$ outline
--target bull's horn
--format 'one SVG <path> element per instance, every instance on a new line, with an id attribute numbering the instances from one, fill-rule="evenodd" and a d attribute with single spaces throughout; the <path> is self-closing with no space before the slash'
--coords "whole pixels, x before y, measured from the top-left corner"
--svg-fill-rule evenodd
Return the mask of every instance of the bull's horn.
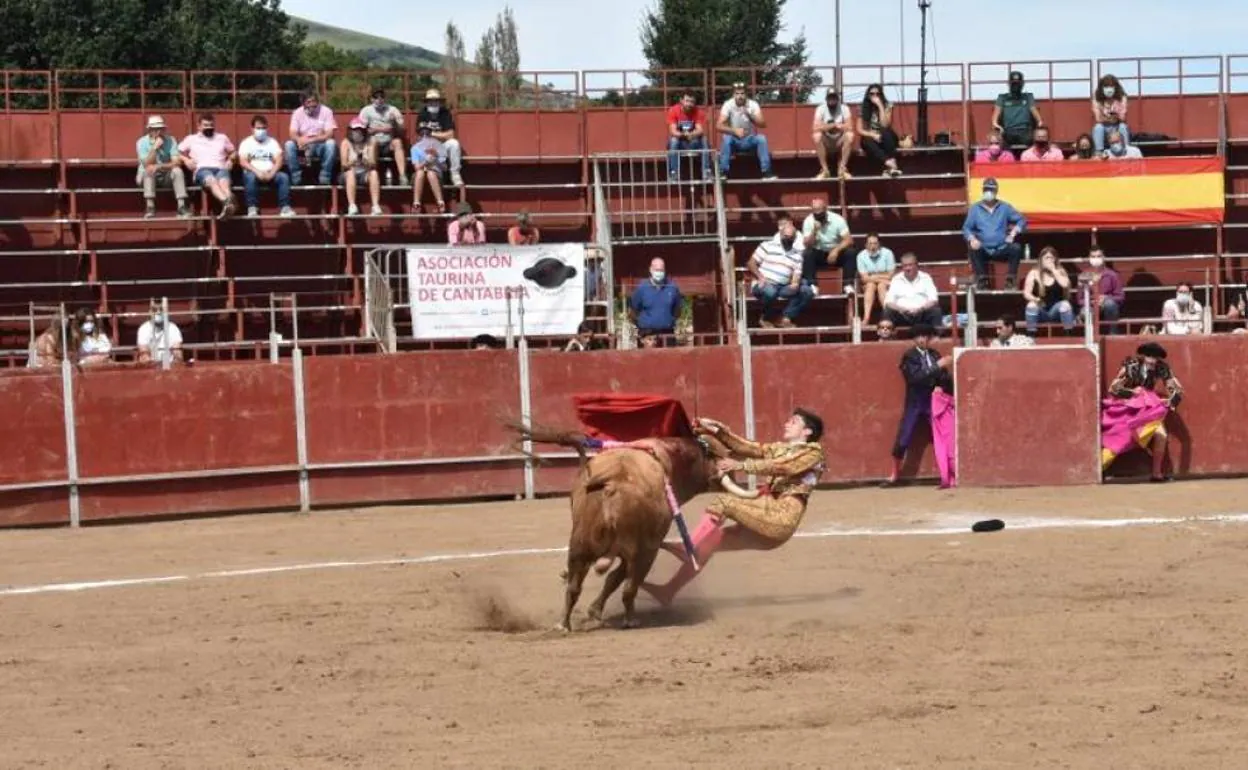
<path id="1" fill-rule="evenodd" d="M 755 490 L 752 491 L 744 489 L 737 485 L 729 473 L 720 477 L 720 482 L 724 489 L 734 496 L 745 499 L 756 499 L 761 496 L 761 490 Z"/>

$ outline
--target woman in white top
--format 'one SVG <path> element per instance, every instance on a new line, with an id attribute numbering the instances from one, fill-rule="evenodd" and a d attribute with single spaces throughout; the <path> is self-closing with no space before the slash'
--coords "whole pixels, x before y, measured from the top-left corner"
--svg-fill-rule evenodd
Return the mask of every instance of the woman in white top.
<path id="1" fill-rule="evenodd" d="M 76 336 L 77 347 L 80 365 L 85 366 L 95 365 L 109 362 L 111 358 L 111 343 L 109 339 L 104 333 L 95 313 L 84 308 L 80 308 L 75 315 L 77 334 L 71 336 Z"/>
<path id="2" fill-rule="evenodd" d="M 377 151 L 375 143 L 368 141 L 365 122 L 356 117 L 349 124 L 348 137 L 342 140 L 339 155 L 342 163 L 343 177 L 348 205 L 348 216 L 355 216 L 359 214 L 357 203 L 357 190 L 360 185 L 367 183 L 371 201 L 371 214 L 375 216 L 382 213 L 380 203 L 380 177 L 377 166 Z"/>

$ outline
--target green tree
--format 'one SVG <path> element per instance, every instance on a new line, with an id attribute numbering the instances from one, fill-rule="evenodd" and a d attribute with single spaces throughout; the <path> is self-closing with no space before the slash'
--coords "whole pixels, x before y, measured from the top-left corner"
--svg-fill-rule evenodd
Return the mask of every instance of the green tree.
<path id="1" fill-rule="evenodd" d="M 710 83 L 712 94 L 697 93 L 700 101 L 715 103 L 727 98 L 734 81 L 752 83 L 759 101 L 805 101 L 822 79 L 807 63 L 808 51 L 804 35 L 799 34 L 791 44 L 781 42 L 783 8 L 786 0 L 658 0 L 658 5 L 646 13 L 642 22 L 641 41 L 650 69 L 650 80 L 656 85 L 666 84 L 668 101 L 676 96 L 672 91 L 688 88 L 700 93 L 704 82 L 701 73 L 673 73 L 662 77 L 659 70 L 682 69 L 705 71 L 721 69 Z"/>
<path id="2" fill-rule="evenodd" d="M 522 86 L 522 80 L 520 76 L 520 56 L 517 27 L 513 11 L 509 6 L 505 6 L 504 10 L 500 13 L 492 30 L 493 36 L 494 57 L 504 101 L 506 105 L 514 104 L 517 92 Z"/>
<path id="3" fill-rule="evenodd" d="M 458 106 L 459 95 L 462 85 L 464 64 L 466 60 L 466 53 L 464 39 L 458 27 L 452 22 L 448 22 L 445 30 L 444 47 L 443 77 L 444 81 L 444 97 L 451 106 Z"/>
<path id="4" fill-rule="evenodd" d="M 490 29 L 484 33 L 477 47 L 474 62 L 477 73 L 479 96 L 471 101 L 475 107 L 494 108 L 499 106 L 498 95 L 498 88 L 499 82 L 496 61 L 495 38 L 494 30 Z"/>

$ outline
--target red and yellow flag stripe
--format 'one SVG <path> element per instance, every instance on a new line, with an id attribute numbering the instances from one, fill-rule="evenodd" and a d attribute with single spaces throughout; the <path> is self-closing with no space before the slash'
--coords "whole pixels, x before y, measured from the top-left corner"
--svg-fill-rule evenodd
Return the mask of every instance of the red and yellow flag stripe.
<path id="1" fill-rule="evenodd" d="M 1074 161 L 1001 164 L 971 163 L 968 184 L 968 202 L 973 204 L 981 199 L 983 181 L 991 176 L 999 182 L 999 198 L 1008 202 L 1026 216 L 1032 229 L 1184 225 L 1221 223 L 1225 215 L 1225 159 L 1204 156 L 1113 161 Z"/>

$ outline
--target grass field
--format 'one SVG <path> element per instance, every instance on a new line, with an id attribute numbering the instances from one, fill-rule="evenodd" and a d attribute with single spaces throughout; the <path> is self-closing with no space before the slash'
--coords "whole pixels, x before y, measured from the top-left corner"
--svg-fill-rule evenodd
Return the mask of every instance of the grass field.
<path id="1" fill-rule="evenodd" d="M 339 49 L 360 54 L 370 65 L 395 69 L 418 68 L 435 69 L 441 66 L 443 57 L 440 53 L 394 40 L 320 23 L 299 17 L 291 17 L 293 22 L 307 26 L 307 43 L 325 42 Z"/>

